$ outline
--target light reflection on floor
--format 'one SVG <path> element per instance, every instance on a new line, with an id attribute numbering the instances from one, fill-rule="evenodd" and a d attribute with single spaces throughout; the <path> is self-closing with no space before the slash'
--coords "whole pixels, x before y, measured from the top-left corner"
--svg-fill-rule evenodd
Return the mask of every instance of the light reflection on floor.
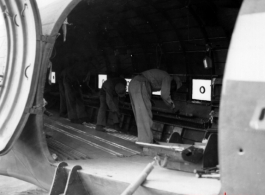
<path id="1" fill-rule="evenodd" d="M 0 195 L 47 195 L 50 193 L 30 183 L 24 182 L 26 181 L 19 180 L 15 178 L 4 176 L 0 175 Z"/>

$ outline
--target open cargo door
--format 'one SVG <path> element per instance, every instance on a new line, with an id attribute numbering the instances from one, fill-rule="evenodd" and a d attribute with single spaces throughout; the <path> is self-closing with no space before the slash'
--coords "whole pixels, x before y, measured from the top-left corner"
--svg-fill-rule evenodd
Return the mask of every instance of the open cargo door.
<path id="1" fill-rule="evenodd" d="M 36 2 L 31 0 L 19 0 L 15 1 L 5 0 L 0 0 L 0 4 L 3 14 L 0 15 L 0 155 L 4 155 L 10 150 L 17 139 L 20 135 L 31 112 L 35 110 L 42 109 L 42 105 L 39 105 L 33 108 L 32 106 L 38 82 L 39 72 L 41 61 L 41 49 L 40 45 L 41 33 L 41 24 Z"/>
<path id="2" fill-rule="evenodd" d="M 17 178 L 31 183 L 47 190 L 51 188 L 56 168 L 56 164 L 49 151 L 43 130 L 43 91 L 46 79 L 47 67 L 53 46 L 58 35 L 58 31 L 69 13 L 80 0 L 52 0 L 48 1 L 38 0 L 38 7 L 35 0 L 18 0 L 14 1 L 6 0 L 0 0 L 0 5 L 2 13 L 0 19 L 0 95 L 0 175 L 4 175 Z"/>

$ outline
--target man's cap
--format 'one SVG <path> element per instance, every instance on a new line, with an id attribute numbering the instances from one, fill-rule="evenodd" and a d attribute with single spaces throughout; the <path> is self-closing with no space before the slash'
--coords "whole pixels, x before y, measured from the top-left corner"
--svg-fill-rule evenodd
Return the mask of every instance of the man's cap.
<path id="1" fill-rule="evenodd" d="M 118 83 L 117 85 L 116 83 L 115 90 L 119 97 L 124 97 L 126 94 L 126 86 L 124 84 L 120 83 Z"/>

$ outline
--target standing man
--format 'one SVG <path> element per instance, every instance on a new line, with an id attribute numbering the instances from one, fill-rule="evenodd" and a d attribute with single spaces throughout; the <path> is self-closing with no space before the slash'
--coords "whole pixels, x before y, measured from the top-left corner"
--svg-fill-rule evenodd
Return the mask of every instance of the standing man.
<path id="1" fill-rule="evenodd" d="M 79 82 L 77 78 L 75 70 L 73 66 L 67 68 L 63 70 L 60 76 L 59 86 L 60 94 L 60 116 L 65 116 L 67 115 L 71 122 L 74 123 L 82 124 L 83 122 L 87 122 L 88 118 L 83 100 L 82 93 Z"/>
<path id="2" fill-rule="evenodd" d="M 98 112 L 96 130 L 103 131 L 105 130 L 103 129 L 106 125 L 106 119 L 107 107 L 110 107 L 109 108 L 112 113 L 113 122 L 115 129 L 119 129 L 120 116 L 119 107 L 119 99 L 120 97 L 124 97 L 126 94 L 126 81 L 124 78 L 118 77 L 120 78 L 114 78 L 108 79 L 104 82 L 100 91 L 100 107 Z"/>
<path id="3" fill-rule="evenodd" d="M 152 109 L 151 98 L 152 92 L 161 90 L 161 97 L 166 105 L 170 107 L 175 112 L 175 107 L 174 103 L 171 98 L 170 94 L 171 84 L 172 81 L 176 83 L 177 89 L 181 87 L 182 84 L 180 78 L 176 76 L 172 77 L 166 72 L 158 69 L 152 69 L 143 72 L 139 75 L 135 76 L 131 81 L 129 85 L 129 93 L 134 114 L 137 126 L 138 134 L 138 142 L 153 143 L 153 135 L 151 129 L 153 123 L 152 118 L 152 112 L 151 107 Z"/>

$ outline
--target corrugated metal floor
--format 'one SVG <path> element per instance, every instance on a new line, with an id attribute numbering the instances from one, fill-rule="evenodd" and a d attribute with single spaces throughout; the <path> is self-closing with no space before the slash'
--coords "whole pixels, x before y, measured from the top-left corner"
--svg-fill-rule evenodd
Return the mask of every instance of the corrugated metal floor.
<path id="1" fill-rule="evenodd" d="M 58 117 L 54 115 L 50 117 L 45 117 L 44 124 L 44 129 L 47 134 L 47 142 L 51 153 L 56 155 L 59 161 L 62 160 L 79 160 L 95 158 L 105 156 L 110 156 L 123 157 L 135 155 L 141 155 L 142 148 L 138 146 L 133 143 L 137 140 L 137 137 L 129 135 L 122 133 L 110 128 L 106 128 L 106 132 L 100 132 L 95 130 L 95 124 L 87 124 L 87 123 L 83 125 L 70 123 L 67 119 Z"/>

